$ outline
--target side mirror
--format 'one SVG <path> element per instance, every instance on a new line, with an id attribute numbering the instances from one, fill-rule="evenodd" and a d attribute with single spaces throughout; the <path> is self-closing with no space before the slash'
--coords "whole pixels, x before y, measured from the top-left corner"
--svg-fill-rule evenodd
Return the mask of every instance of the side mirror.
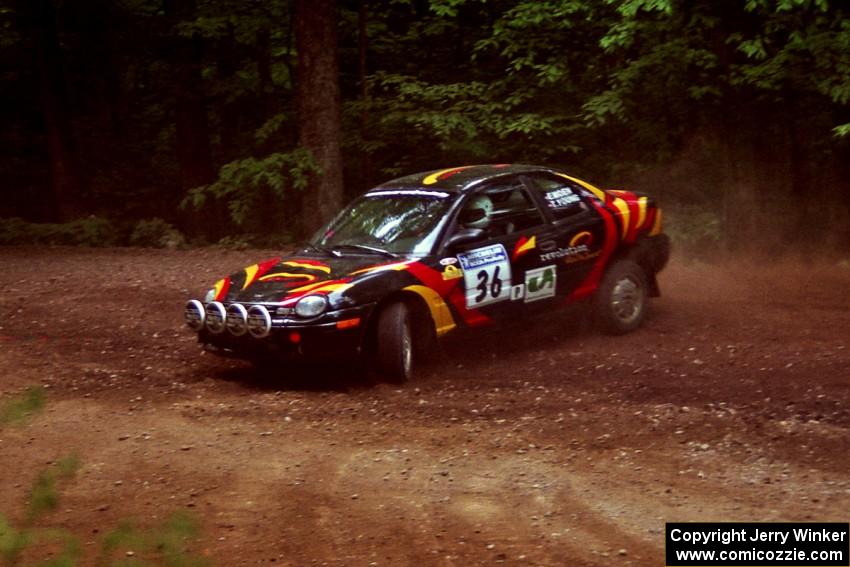
<path id="1" fill-rule="evenodd" d="M 452 248 L 481 239 L 484 235 L 485 231 L 479 228 L 462 228 L 450 237 L 447 243 L 447 248 Z"/>

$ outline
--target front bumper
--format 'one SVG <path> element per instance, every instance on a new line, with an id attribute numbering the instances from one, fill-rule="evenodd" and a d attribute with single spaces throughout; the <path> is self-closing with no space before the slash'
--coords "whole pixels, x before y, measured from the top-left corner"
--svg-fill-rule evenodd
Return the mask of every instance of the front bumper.
<path id="1" fill-rule="evenodd" d="M 227 330 L 219 333 L 212 333 L 206 327 L 198 331 L 198 340 L 208 352 L 223 356 L 248 359 L 255 359 L 270 356 L 319 358 L 357 355 L 360 351 L 369 317 L 374 307 L 374 303 L 360 306 L 327 312 L 318 318 L 310 321 L 300 321 L 284 318 L 273 318 L 271 329 L 267 337 L 256 338 L 247 333 L 237 337 Z"/>

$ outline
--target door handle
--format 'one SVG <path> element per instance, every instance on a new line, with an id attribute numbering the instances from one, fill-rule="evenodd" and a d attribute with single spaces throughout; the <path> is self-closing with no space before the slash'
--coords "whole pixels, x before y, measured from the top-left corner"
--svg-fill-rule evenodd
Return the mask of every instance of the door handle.
<path id="1" fill-rule="evenodd" d="M 554 250 L 556 248 L 556 244 L 555 242 L 551 240 L 547 240 L 540 243 L 539 247 L 541 251 L 546 252 Z"/>

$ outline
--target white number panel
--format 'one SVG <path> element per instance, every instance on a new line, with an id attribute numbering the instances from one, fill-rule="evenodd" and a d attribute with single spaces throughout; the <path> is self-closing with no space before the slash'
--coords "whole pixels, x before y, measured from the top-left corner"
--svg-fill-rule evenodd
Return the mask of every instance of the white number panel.
<path id="1" fill-rule="evenodd" d="M 466 293 L 466 303 L 469 308 L 475 308 L 501 301 L 511 299 L 511 266 L 504 246 L 500 244 L 474 249 L 457 256 L 463 270 Z"/>

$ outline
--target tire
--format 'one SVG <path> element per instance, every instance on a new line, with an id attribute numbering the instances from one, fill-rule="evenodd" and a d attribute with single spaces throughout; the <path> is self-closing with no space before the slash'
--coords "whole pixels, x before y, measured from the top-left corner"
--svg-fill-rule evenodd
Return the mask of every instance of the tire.
<path id="1" fill-rule="evenodd" d="M 408 306 L 402 302 L 395 302 L 386 307 L 379 315 L 376 333 L 376 366 L 381 378 L 396 383 L 403 383 L 410 379 L 413 373 L 414 353 L 414 334 L 411 328 L 411 315 Z"/>
<path id="2" fill-rule="evenodd" d="M 604 276 L 594 298 L 594 312 L 596 323 L 600 330 L 608 334 L 619 335 L 633 331 L 641 325 L 645 314 L 648 298 L 648 283 L 645 271 L 635 262 L 623 259 L 615 261 L 609 268 Z"/>

